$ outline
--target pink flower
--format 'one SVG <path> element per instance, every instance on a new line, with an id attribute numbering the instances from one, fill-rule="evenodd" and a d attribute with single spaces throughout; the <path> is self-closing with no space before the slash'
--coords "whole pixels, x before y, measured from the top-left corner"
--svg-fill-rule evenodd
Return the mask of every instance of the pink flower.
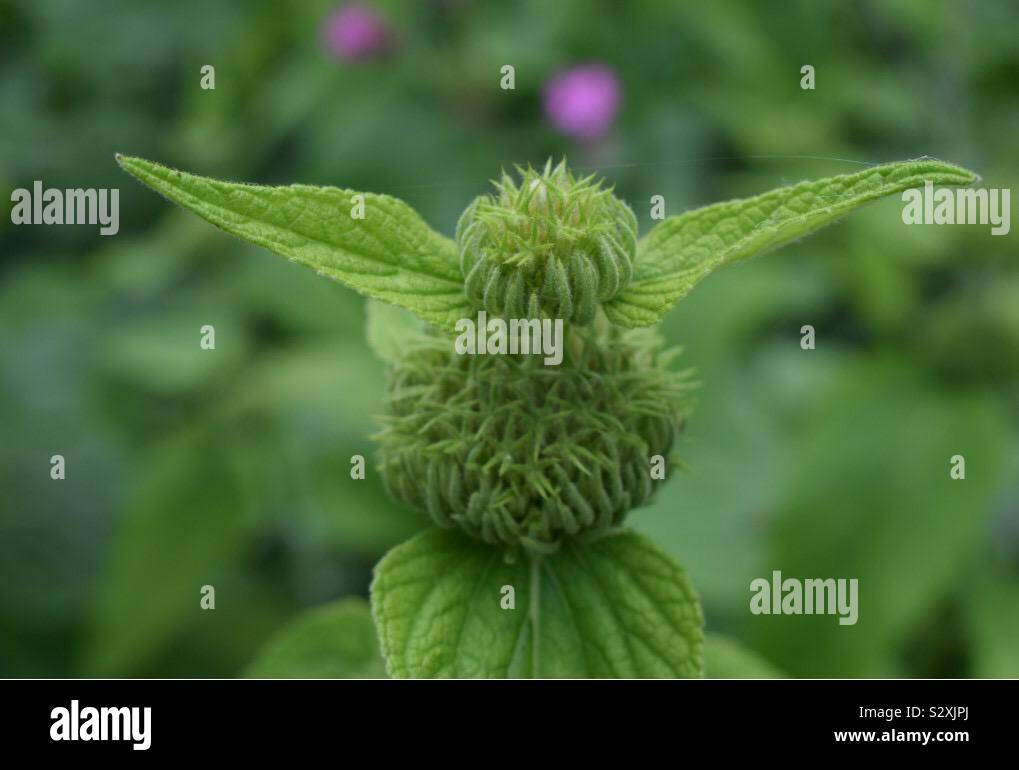
<path id="1" fill-rule="evenodd" d="M 599 63 L 591 63 L 556 73 L 547 82 L 544 91 L 544 108 L 547 119 L 560 132 L 581 141 L 591 141 L 603 135 L 615 118 L 620 100 L 620 87 L 618 79 L 613 70 Z"/>
<path id="2" fill-rule="evenodd" d="M 385 21 L 375 9 L 363 4 L 351 3 L 335 9 L 324 22 L 323 29 L 324 40 L 327 50 L 334 56 L 349 62 L 364 60 L 380 55 L 387 50 L 391 41 L 390 31 Z"/>

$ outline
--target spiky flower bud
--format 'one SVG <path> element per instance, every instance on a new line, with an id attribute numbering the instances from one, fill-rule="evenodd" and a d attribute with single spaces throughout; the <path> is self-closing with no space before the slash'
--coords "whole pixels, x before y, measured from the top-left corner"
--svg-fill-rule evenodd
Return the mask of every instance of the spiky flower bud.
<path id="1" fill-rule="evenodd" d="M 518 168 L 519 183 L 506 174 L 495 185 L 495 194 L 477 197 L 461 216 L 456 233 L 466 294 L 476 307 L 503 318 L 558 318 L 585 326 L 593 320 L 599 304 L 614 298 L 629 282 L 636 250 L 637 222 L 631 209 L 591 176 L 575 179 L 563 162 L 553 168 L 550 160 L 541 171 Z"/>
<path id="2" fill-rule="evenodd" d="M 448 339 L 438 334 L 408 345 L 403 361 L 391 372 L 386 426 L 379 436 L 381 472 L 391 495 L 426 512 L 442 527 L 458 526 L 482 541 L 542 551 L 555 548 L 561 539 L 604 530 L 621 523 L 628 510 L 646 503 L 662 480 L 652 477 L 652 457 L 667 457 L 682 423 L 684 379 L 667 368 L 671 353 L 661 353 L 659 339 L 652 331 L 623 331 L 600 323 L 572 330 L 561 366 L 545 367 L 538 357 L 525 355 L 465 356 L 453 353 Z"/>

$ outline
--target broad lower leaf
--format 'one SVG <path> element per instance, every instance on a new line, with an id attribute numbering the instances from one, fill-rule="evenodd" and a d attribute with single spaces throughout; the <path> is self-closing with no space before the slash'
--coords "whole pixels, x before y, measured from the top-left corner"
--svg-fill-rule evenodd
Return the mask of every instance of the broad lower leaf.
<path id="1" fill-rule="evenodd" d="M 773 666 L 758 655 L 732 639 L 718 634 L 706 634 L 704 642 L 705 675 L 707 678 L 722 679 L 732 678 L 745 679 L 764 679 L 783 678 L 782 674 Z"/>
<path id="2" fill-rule="evenodd" d="M 774 190 L 755 197 L 718 203 L 666 219 L 658 224 L 639 242 L 633 280 L 624 292 L 603 307 L 611 321 L 626 326 L 646 326 L 658 322 L 672 306 L 702 280 L 719 268 L 780 246 L 808 234 L 871 201 L 931 182 L 946 185 L 967 185 L 977 180 L 976 175 L 965 169 L 933 159 L 919 159 L 877 166 L 862 172 L 806 182 Z"/>
<path id="3" fill-rule="evenodd" d="M 367 295 L 411 310 L 423 319 L 447 328 L 469 313 L 454 242 L 431 229 L 409 205 L 393 197 L 337 188 L 300 185 L 270 187 L 226 182 L 193 175 L 139 158 L 117 155 L 122 168 L 153 189 L 225 231 L 277 253 Z M 364 218 L 351 216 L 360 199 L 354 196 L 363 196 Z"/>
<path id="4" fill-rule="evenodd" d="M 372 589 L 372 605 L 389 674 L 398 677 L 693 677 L 702 675 L 702 615 L 699 602 L 682 569 L 643 536 L 625 531 L 582 545 L 565 545 L 553 555 L 507 563 L 502 551 L 476 542 L 457 532 L 432 529 L 393 549 L 377 566 Z M 512 595 L 513 608 L 504 608 Z"/>
<path id="5" fill-rule="evenodd" d="M 246 677 L 257 678 L 385 678 L 385 672 L 368 603 L 360 598 L 345 598 L 303 613 L 269 640 L 246 672 Z"/>

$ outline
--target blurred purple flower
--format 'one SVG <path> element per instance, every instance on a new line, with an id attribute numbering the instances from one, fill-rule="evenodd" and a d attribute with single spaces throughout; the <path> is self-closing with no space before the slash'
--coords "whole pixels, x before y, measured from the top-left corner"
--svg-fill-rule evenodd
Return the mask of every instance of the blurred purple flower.
<path id="1" fill-rule="evenodd" d="M 373 8 L 367 5 L 352 2 L 335 9 L 324 22 L 323 31 L 326 48 L 334 56 L 349 62 L 365 60 L 384 53 L 389 47 L 392 37 L 388 26 L 382 16 Z"/>
<path id="2" fill-rule="evenodd" d="M 552 76 L 545 85 L 543 101 L 546 117 L 555 128 L 562 133 L 582 141 L 591 141 L 603 135 L 615 118 L 620 100 L 620 85 L 615 72 L 607 66 L 597 63 L 590 63 L 559 72 Z"/>

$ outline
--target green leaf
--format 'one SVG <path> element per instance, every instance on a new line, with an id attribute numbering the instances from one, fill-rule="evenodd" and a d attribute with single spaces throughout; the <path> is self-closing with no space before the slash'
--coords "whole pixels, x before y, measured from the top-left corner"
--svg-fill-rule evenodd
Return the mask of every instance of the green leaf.
<path id="1" fill-rule="evenodd" d="M 969 580 L 967 569 L 979 559 L 1000 486 L 1008 418 L 988 392 L 946 389 L 907 361 L 890 358 L 863 359 L 845 368 L 808 409 L 811 421 L 789 457 L 784 493 L 773 507 L 775 515 L 767 530 L 768 550 L 760 577 L 779 569 L 785 578 L 858 578 L 858 619 L 854 625 L 840 625 L 835 615 L 757 615 L 748 617 L 747 632 L 755 648 L 791 676 L 875 677 L 924 673 L 901 668 L 900 650 L 935 618 L 942 624 L 945 604 Z M 966 479 L 951 478 L 952 456 L 964 456 Z"/>
<path id="2" fill-rule="evenodd" d="M 183 625 L 204 615 L 200 605 L 202 585 L 215 585 L 226 569 L 237 561 L 250 533 L 244 501 L 232 461 L 230 447 L 217 430 L 202 430 L 173 437 L 145 462 L 145 471 L 137 480 L 137 490 L 127 506 L 112 548 L 84 662 L 85 676 L 130 676 L 164 649 Z"/>
<path id="3" fill-rule="evenodd" d="M 242 366 L 250 347 L 250 341 L 243 326 L 229 305 L 212 309 L 181 300 L 168 310 L 133 319 L 131 323 L 115 325 L 104 333 L 104 345 L 97 352 L 98 363 L 111 379 L 127 383 L 134 389 L 166 397 L 175 396 L 214 386 L 217 381 L 231 380 Z M 230 340 L 230 344 L 220 345 L 215 354 L 210 355 L 197 344 L 199 327 L 193 320 L 201 316 L 202 322 L 213 325 L 220 340 Z"/>
<path id="4" fill-rule="evenodd" d="M 784 678 L 782 674 L 773 666 L 758 655 L 732 639 L 718 634 L 706 634 L 704 643 L 705 677 L 719 679 L 729 678 L 752 679 L 763 679 Z"/>
<path id="5" fill-rule="evenodd" d="M 139 158 L 117 155 L 117 160 L 123 169 L 158 192 L 225 231 L 284 256 L 367 295 L 411 310 L 425 320 L 447 328 L 469 313 L 454 242 L 431 229 L 407 203 L 392 197 L 337 188 L 300 185 L 272 187 L 225 182 L 190 174 Z M 365 218 L 357 220 L 351 216 L 354 195 L 364 195 Z"/>
<path id="6" fill-rule="evenodd" d="M 408 338 L 422 333 L 422 324 L 412 315 L 401 308 L 373 300 L 368 300 L 366 304 L 366 336 L 369 344 L 379 358 L 388 363 L 395 363 L 406 349 Z"/>
<path id="7" fill-rule="evenodd" d="M 1003 570 L 985 566 L 975 579 L 967 580 L 963 589 L 966 595 L 966 616 L 969 621 L 966 625 L 970 643 L 972 666 L 969 675 L 975 678 L 1019 678 L 1019 586 L 1019 579 Z"/>
<path id="8" fill-rule="evenodd" d="M 251 678 L 385 678 L 385 671 L 368 603 L 360 598 L 345 598 L 305 612 L 287 625 L 268 641 L 244 675 Z"/>
<path id="9" fill-rule="evenodd" d="M 663 220 L 639 241 L 633 280 L 624 292 L 604 306 L 610 321 L 625 326 L 646 326 L 658 322 L 672 306 L 702 280 L 719 268 L 778 247 L 810 233 L 873 200 L 931 182 L 935 184 L 964 185 L 973 183 L 978 177 L 966 169 L 932 159 L 920 159 L 877 166 L 855 174 L 837 176 L 778 189 L 750 198 L 718 203 Z"/>
<path id="10" fill-rule="evenodd" d="M 389 674 L 398 677 L 697 677 L 702 674 L 702 614 L 697 597 L 682 569 L 644 537 L 632 532 L 620 532 L 586 544 L 566 544 L 553 555 L 507 562 L 503 551 L 477 543 L 458 532 L 431 529 L 392 550 L 377 566 L 372 587 L 372 605 Z M 502 608 L 505 586 L 515 589 L 515 609 Z"/>

